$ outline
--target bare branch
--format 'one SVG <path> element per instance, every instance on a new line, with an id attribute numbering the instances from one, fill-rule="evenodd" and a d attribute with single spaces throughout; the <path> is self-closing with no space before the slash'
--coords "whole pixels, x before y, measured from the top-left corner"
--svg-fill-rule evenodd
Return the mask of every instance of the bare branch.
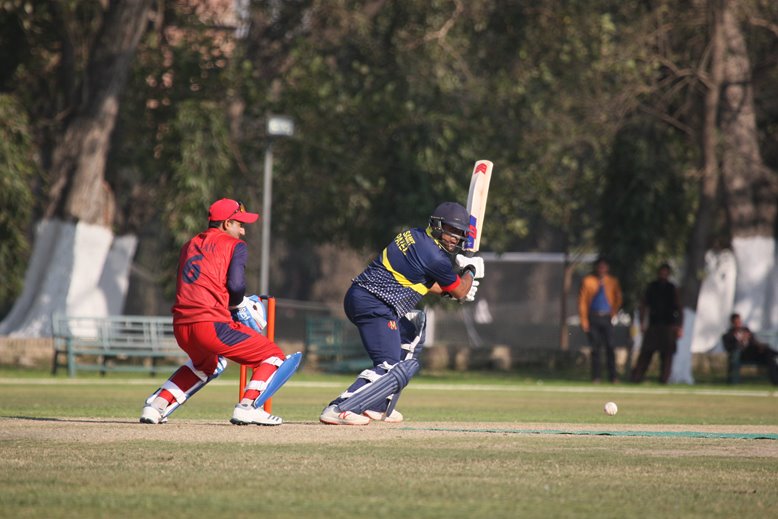
<path id="1" fill-rule="evenodd" d="M 455 0 L 455 11 L 439 30 L 428 34 L 424 37 L 424 41 L 426 42 L 437 39 L 438 40 L 444 40 L 456 21 L 456 20 L 462 13 L 464 9 L 463 4 L 461 0 Z"/>
<path id="2" fill-rule="evenodd" d="M 439 29 L 433 32 L 425 34 L 423 38 L 407 45 L 407 50 L 412 50 L 422 44 L 435 40 L 442 44 L 442 41 L 446 38 L 448 33 L 454 25 L 458 18 L 460 17 L 464 10 L 463 4 L 461 0 L 455 0 L 455 10 Z"/>
<path id="3" fill-rule="evenodd" d="M 640 105 L 639 110 L 677 129 L 691 137 L 695 136 L 695 132 L 693 128 L 667 113 L 645 105 Z"/>
<path id="4" fill-rule="evenodd" d="M 778 24 L 772 22 L 761 18 L 753 17 L 748 17 L 748 23 L 752 25 L 757 27 L 761 27 L 766 29 L 778 37 Z"/>

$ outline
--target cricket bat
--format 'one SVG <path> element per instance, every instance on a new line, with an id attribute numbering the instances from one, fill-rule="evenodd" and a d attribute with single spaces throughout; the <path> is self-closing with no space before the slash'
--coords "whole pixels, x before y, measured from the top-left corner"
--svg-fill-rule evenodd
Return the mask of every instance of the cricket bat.
<path id="1" fill-rule="evenodd" d="M 483 224 L 489 188 L 493 167 L 493 162 L 486 160 L 480 160 L 475 163 L 472 174 L 466 208 L 470 215 L 470 221 L 468 234 L 465 245 L 463 249 L 466 255 L 471 256 L 479 251 Z"/>

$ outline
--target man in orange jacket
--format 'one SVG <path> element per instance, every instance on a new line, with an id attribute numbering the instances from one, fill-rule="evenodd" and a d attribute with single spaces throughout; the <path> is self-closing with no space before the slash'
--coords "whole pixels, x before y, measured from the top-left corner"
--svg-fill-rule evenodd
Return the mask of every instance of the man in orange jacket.
<path id="1" fill-rule="evenodd" d="M 613 320 L 621 308 L 622 300 L 622 291 L 618 280 L 613 276 L 609 274 L 609 264 L 605 258 L 600 257 L 595 261 L 593 272 L 582 279 L 579 294 L 579 313 L 582 329 L 587 335 L 591 349 L 591 374 L 593 383 L 599 383 L 601 379 L 601 367 L 600 354 L 601 348 L 605 346 L 606 360 L 609 380 L 614 383 L 619 382 L 616 373 L 613 333 Z"/>

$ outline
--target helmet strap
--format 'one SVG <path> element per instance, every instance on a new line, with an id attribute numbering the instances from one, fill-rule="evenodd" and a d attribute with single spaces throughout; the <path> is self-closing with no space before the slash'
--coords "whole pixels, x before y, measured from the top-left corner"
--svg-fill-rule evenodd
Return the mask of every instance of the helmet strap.
<path id="1" fill-rule="evenodd" d="M 443 232 L 443 224 L 442 219 L 438 218 L 432 217 L 429 222 L 429 226 L 430 234 L 433 238 L 437 240 L 441 240 Z"/>
<path id="2" fill-rule="evenodd" d="M 439 219 L 435 222 L 431 219 L 429 225 L 426 230 L 426 233 L 435 240 L 436 244 L 443 250 L 448 253 L 448 251 L 444 244 L 443 245 L 442 236 L 444 232 L 442 228 L 442 224 Z M 455 246 L 455 250 L 451 254 L 455 253 L 458 251 L 462 251 L 466 240 L 466 238 L 461 238 Z M 433 223 L 438 223 L 437 228 Z"/>

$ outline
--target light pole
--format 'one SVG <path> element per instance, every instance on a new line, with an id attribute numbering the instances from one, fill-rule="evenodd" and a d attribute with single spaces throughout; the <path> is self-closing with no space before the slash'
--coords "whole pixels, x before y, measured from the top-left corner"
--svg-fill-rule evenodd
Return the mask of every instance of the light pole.
<path id="1" fill-rule="evenodd" d="M 294 135 L 294 121 L 288 116 L 270 116 L 267 121 L 267 127 L 268 143 L 266 148 L 264 165 L 262 220 L 262 228 L 260 278 L 260 294 L 269 295 L 269 279 L 268 275 L 269 267 L 270 233 L 272 194 L 273 141 L 274 137 L 289 137 Z"/>

